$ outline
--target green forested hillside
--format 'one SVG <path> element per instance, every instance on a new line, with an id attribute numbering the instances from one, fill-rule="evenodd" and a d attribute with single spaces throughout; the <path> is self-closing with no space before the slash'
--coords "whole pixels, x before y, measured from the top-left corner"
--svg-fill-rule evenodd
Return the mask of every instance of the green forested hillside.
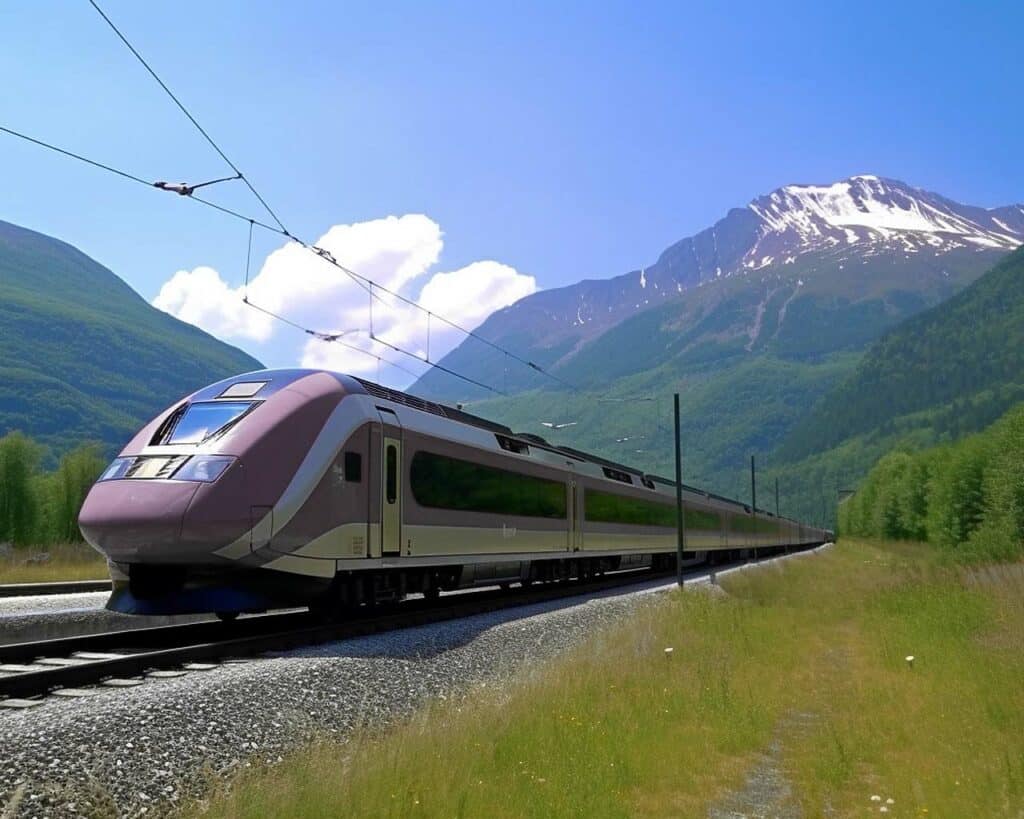
<path id="1" fill-rule="evenodd" d="M 853 373 L 827 394 L 804 420 L 797 424 L 774 454 L 775 473 L 800 496 L 817 493 L 832 507 L 838 490 L 852 488 L 877 460 L 894 448 L 913 450 L 958 438 L 986 427 L 1024 397 L 1024 249 L 1018 249 L 969 287 L 946 302 L 897 326 L 869 348 Z"/>
<path id="2" fill-rule="evenodd" d="M 851 437 L 886 426 L 894 426 L 896 419 L 920 412 L 940 410 L 936 419 L 942 432 L 975 431 L 997 417 L 1024 392 L 1024 247 L 1015 251 L 975 283 L 936 308 L 902 323 L 870 348 L 852 376 L 830 393 L 786 442 L 778 454 L 791 459 L 826 450 Z"/>
<path id="3" fill-rule="evenodd" d="M 758 273 L 714 281 L 630 317 L 582 347 L 558 373 L 580 387 L 576 391 L 537 389 L 510 397 L 473 402 L 472 410 L 523 431 L 547 436 L 552 442 L 584 449 L 664 475 L 672 472 L 671 392 L 681 391 L 686 481 L 729 495 L 749 497 L 749 455 L 756 454 L 763 468 L 781 463 L 774 453 L 816 402 L 853 373 L 865 347 L 899 322 L 953 295 L 983 272 L 984 258 L 995 260 L 1000 256 L 956 251 L 939 256 L 882 254 L 854 260 L 839 250 L 805 255 L 790 264 L 771 265 Z M 781 483 L 781 511 L 819 522 L 834 504 L 819 486 L 786 479 Z M 575 422 L 572 427 L 548 431 L 543 422 Z M 865 471 L 878 454 L 864 461 Z"/>
<path id="4" fill-rule="evenodd" d="M 18 429 L 50 447 L 49 459 L 86 440 L 100 441 L 109 449 L 119 448 L 143 421 L 182 395 L 229 374 L 260 368 L 258 360 L 152 307 L 117 276 L 65 242 L 0 221 L 0 435 Z"/>

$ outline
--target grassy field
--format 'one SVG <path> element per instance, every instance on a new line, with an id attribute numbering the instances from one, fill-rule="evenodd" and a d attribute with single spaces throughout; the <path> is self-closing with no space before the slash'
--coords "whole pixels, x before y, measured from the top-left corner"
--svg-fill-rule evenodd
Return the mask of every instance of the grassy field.
<path id="1" fill-rule="evenodd" d="M 40 547 L 15 548 L 8 554 L 0 554 L 0 584 L 104 579 L 109 576 L 105 559 L 88 545 L 80 543 L 63 543 Z"/>
<path id="2" fill-rule="evenodd" d="M 726 595 L 698 591 L 667 595 L 615 630 L 596 634 L 573 655 L 530 672 L 504 693 L 478 693 L 454 704 L 437 704 L 378 736 L 369 731 L 344 745 L 326 743 L 296 754 L 273 768 L 254 767 L 220 789 L 210 800 L 187 808 L 214 817 L 559 817 L 702 817 L 728 803 L 768 758 L 780 771 L 802 816 L 1020 817 L 1024 807 L 1024 564 L 970 571 L 940 564 L 927 546 L 848 540 L 832 550 L 721 578 Z"/>

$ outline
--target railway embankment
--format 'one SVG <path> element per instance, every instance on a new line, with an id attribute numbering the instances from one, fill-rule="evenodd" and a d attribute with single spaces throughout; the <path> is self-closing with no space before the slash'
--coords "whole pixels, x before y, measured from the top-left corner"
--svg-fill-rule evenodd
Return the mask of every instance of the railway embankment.
<path id="1" fill-rule="evenodd" d="M 540 629 L 509 622 L 478 646 L 486 654 L 534 644 L 552 662 L 538 663 L 531 650 L 521 658 L 512 685 L 476 685 L 469 696 L 434 697 L 386 732 L 359 728 L 343 742 L 322 734 L 316 747 L 238 771 L 212 800 L 190 804 L 210 816 L 647 816 L 1019 816 L 1024 806 L 1024 592 L 1020 565 L 965 569 L 952 565 L 926 545 L 861 540 L 844 542 L 829 550 L 719 577 L 724 594 L 663 594 L 629 610 L 629 618 L 597 618 L 585 607 Z M 567 626 L 584 639 L 565 640 Z"/>
<path id="2" fill-rule="evenodd" d="M 0 815 L 6 806 L 11 816 L 161 815 L 202 796 L 235 772 L 275 765 L 315 743 L 342 742 L 407 720 L 431 702 L 472 701 L 568 653 L 597 633 L 627 620 L 672 583 L 661 578 L 617 589 L 255 658 L 156 676 L 129 687 L 94 687 L 85 696 L 49 698 L 30 709 L 0 709 Z"/>

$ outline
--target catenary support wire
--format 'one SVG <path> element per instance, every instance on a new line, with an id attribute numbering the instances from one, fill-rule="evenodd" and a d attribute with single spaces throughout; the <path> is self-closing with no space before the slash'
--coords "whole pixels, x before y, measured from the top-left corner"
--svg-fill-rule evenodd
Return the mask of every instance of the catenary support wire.
<path id="1" fill-rule="evenodd" d="M 316 253 L 368 291 L 371 297 L 387 303 L 380 291 L 392 298 L 418 310 L 429 312 L 417 302 L 374 282 L 339 263 L 331 254 L 294 236 L 287 228 L 262 196 L 181 101 L 104 11 L 95 0 L 89 0 L 90 4 L 118 38 L 221 158 L 234 172 L 236 176 L 190 186 L 182 183 L 155 185 L 134 175 L 41 142 L 4 128 L 4 131 L 65 154 L 71 157 L 140 183 L 179 193 L 230 216 L 251 222 L 250 224 L 281 235 Z M 236 178 L 242 181 L 275 222 L 275 227 L 194 195 L 195 188 Z M 567 381 L 549 372 L 534 362 L 525 359 L 453 321 L 435 313 L 436 318 L 468 337 L 473 338 L 545 376 L 573 390 L 574 386 Z M 428 363 L 470 383 L 487 386 L 428 361 Z M 393 345 L 388 345 L 397 351 L 423 361 L 422 357 Z"/>
<path id="2" fill-rule="evenodd" d="M 290 235 L 281 221 L 248 179 L 241 172 L 177 97 L 94 0 L 89 0 L 90 4 L 146 70 L 212 147 L 246 185 L 252 193 L 259 201 L 278 226 L 286 235 Z"/>

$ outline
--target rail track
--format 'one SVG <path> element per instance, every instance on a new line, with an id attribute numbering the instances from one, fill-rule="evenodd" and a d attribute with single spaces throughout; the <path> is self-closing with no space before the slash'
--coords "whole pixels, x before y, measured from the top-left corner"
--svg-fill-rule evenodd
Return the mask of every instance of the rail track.
<path id="1" fill-rule="evenodd" d="M 390 608 L 361 610 L 342 622 L 323 622 L 304 611 L 245 618 L 232 623 L 201 622 L 0 645 L 0 707 L 33 707 L 49 692 L 64 696 L 85 696 L 95 691 L 79 687 L 98 685 L 125 687 L 140 684 L 149 676 L 166 676 L 191 670 L 208 670 L 213 663 L 454 619 L 514 607 L 574 597 L 670 576 L 675 572 L 636 570 L 619 572 L 594 581 L 505 590 L 492 589 L 442 596 L 439 600 L 413 599 Z"/>
<path id="2" fill-rule="evenodd" d="M 617 571 L 596 580 L 507 589 L 491 588 L 445 595 L 435 600 L 416 598 L 388 607 L 364 608 L 340 622 L 325 622 L 302 610 L 267 614 L 231 622 L 210 621 L 126 630 L 0 645 L 0 707 L 31 707 L 41 703 L 48 692 L 63 696 L 88 696 L 96 691 L 78 686 L 126 687 L 141 684 L 148 677 L 174 676 L 192 671 L 210 670 L 214 663 L 449 620 L 510 608 L 579 596 L 673 576 L 675 571 L 641 569 Z M 683 577 L 692 579 L 730 572 L 751 562 L 740 560 L 715 566 L 703 565 L 686 570 Z M 787 555 L 818 549 L 793 549 Z"/>
<path id="3" fill-rule="evenodd" d="M 0 584 L 0 598 L 7 598 L 27 596 L 71 594 L 110 591 L 111 587 L 111 580 L 100 580 L 71 581 L 57 582 L 35 583 Z"/>

